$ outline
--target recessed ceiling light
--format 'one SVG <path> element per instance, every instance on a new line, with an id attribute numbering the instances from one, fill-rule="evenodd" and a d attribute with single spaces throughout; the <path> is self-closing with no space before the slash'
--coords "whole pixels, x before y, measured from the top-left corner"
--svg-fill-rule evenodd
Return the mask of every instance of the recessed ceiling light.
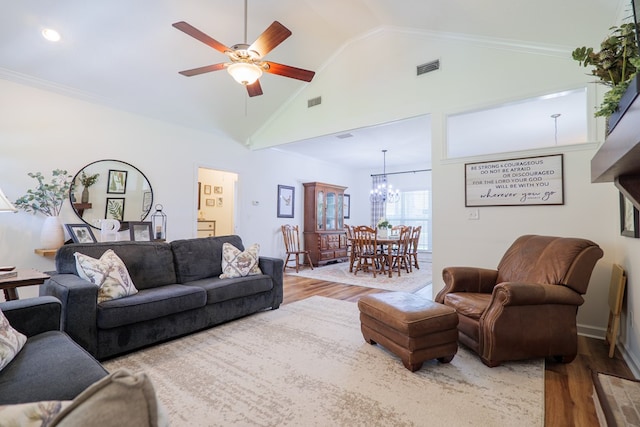
<path id="1" fill-rule="evenodd" d="M 42 30 L 42 34 L 44 38 L 50 41 L 55 42 L 59 41 L 61 38 L 60 34 L 56 31 L 52 29 L 46 28 Z"/>

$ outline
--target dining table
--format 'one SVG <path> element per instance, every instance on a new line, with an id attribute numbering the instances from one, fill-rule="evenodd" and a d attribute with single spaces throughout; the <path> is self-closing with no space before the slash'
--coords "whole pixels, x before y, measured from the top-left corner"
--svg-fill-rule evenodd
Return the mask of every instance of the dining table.
<path id="1" fill-rule="evenodd" d="M 392 261 L 393 247 L 398 243 L 399 239 L 399 235 L 390 235 L 386 237 L 377 236 L 377 243 L 380 248 L 382 252 L 386 252 L 387 260 L 387 265 L 389 266 L 388 273 L 389 278 L 393 277 L 392 276 L 392 268 L 391 270 Z M 354 241 L 356 239 L 350 238 L 348 240 L 353 247 Z M 351 252 L 353 253 L 353 248 Z"/>

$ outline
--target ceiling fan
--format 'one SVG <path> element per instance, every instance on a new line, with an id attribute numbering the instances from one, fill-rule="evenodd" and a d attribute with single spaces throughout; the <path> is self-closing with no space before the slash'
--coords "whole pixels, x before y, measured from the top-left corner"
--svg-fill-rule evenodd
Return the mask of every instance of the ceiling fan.
<path id="1" fill-rule="evenodd" d="M 183 75 L 189 77 L 209 72 L 226 69 L 238 83 L 246 85 L 249 97 L 262 95 L 263 93 L 259 80 L 263 72 L 274 74 L 309 82 L 313 79 L 315 72 L 269 61 L 263 59 L 267 54 L 291 35 L 291 31 L 276 20 L 250 45 L 247 44 L 247 1 L 245 0 L 244 33 L 244 43 L 228 47 L 207 35 L 184 21 L 177 22 L 172 25 L 179 30 L 226 55 L 230 62 L 220 63 L 178 72 Z"/>

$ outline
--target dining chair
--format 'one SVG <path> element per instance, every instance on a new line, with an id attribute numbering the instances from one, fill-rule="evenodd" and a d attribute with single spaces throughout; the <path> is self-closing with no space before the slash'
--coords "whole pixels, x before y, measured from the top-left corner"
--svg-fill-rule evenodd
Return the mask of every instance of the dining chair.
<path id="1" fill-rule="evenodd" d="M 408 226 L 401 226 L 403 227 L 398 229 L 399 235 L 397 243 L 394 243 L 391 254 L 390 273 L 391 275 L 393 271 L 398 271 L 398 277 L 400 277 L 402 268 L 404 268 L 408 275 L 412 270 L 410 265 L 411 261 L 409 254 L 410 247 L 412 246 L 411 240 L 412 234 L 412 227 Z"/>
<path id="2" fill-rule="evenodd" d="M 377 229 L 366 226 L 357 226 L 353 228 L 353 239 L 355 251 L 354 255 L 357 259 L 357 263 L 355 266 L 354 276 L 359 271 L 367 271 L 371 270 L 375 279 L 378 271 L 384 272 L 384 267 L 386 263 L 386 257 L 379 251 L 377 239 Z"/>
<path id="3" fill-rule="evenodd" d="M 416 269 L 419 269 L 418 256 L 418 247 L 421 230 L 422 226 L 412 227 L 412 230 L 410 240 L 410 244 L 408 250 L 409 265 L 410 271 L 415 266 Z"/>
<path id="4" fill-rule="evenodd" d="M 346 233 L 347 239 L 347 254 L 349 258 L 349 271 L 353 273 L 353 267 L 355 263 L 356 259 L 355 254 L 356 253 L 353 240 L 354 240 L 353 227 L 347 224 L 344 224 L 344 228 Z"/>
<path id="5" fill-rule="evenodd" d="M 313 264 L 308 250 L 301 250 L 299 236 L 299 229 L 297 225 L 293 226 L 288 224 L 281 226 L 285 247 L 286 255 L 283 271 L 286 271 L 286 267 L 292 268 L 294 267 L 288 265 L 290 261 L 295 261 L 295 266 L 296 272 L 299 272 L 300 261 L 299 258 L 301 254 L 303 257 L 303 263 L 305 254 L 307 259 L 312 270 L 313 270 Z M 294 259 L 290 259 L 292 255 Z"/>

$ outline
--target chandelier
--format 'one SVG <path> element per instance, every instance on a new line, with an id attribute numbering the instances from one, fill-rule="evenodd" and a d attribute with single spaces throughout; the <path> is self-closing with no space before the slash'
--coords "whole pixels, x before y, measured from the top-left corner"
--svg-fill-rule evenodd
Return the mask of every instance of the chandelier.
<path id="1" fill-rule="evenodd" d="M 386 171 L 386 155 L 387 149 L 382 150 L 383 154 L 383 166 L 382 183 L 378 184 L 376 188 L 371 190 L 370 195 L 370 201 L 373 203 L 397 203 L 400 199 L 400 189 L 393 189 L 392 185 L 387 183 L 388 181 Z"/>

